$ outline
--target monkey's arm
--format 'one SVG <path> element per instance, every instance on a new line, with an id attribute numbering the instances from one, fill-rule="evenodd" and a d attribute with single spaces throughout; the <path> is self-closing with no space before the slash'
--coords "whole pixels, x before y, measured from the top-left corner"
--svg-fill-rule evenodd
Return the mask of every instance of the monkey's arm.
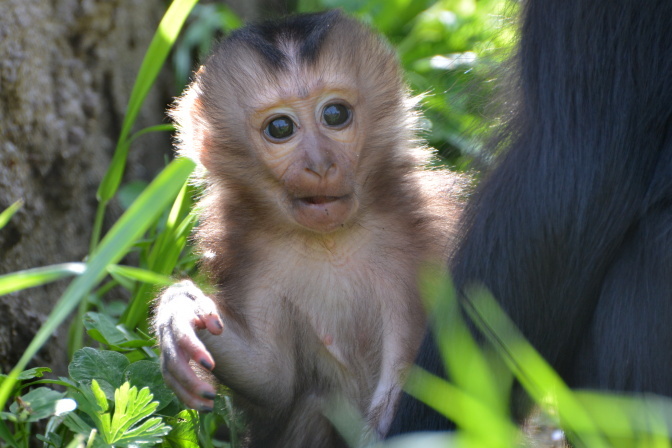
<path id="1" fill-rule="evenodd" d="M 196 329 L 206 329 L 215 336 L 223 332 L 223 324 L 215 303 L 190 281 L 184 281 L 167 288 L 157 301 L 154 323 L 155 330 L 161 350 L 161 365 L 165 381 L 182 402 L 191 408 L 205 410 L 212 409 L 215 392 L 213 385 L 198 376 L 192 367 L 190 360 L 208 370 L 213 370 L 215 363 L 213 357 L 196 334 Z"/>
<path id="2" fill-rule="evenodd" d="M 240 325 L 228 319 L 218 308 L 217 304 L 190 281 L 183 281 L 169 288 L 161 295 L 156 309 L 155 328 L 162 354 L 161 363 L 165 381 L 186 405 L 195 409 L 208 410 L 214 405 L 215 390 L 212 384 L 199 376 L 194 369 L 196 364 L 211 372 L 238 396 L 254 406 L 280 408 L 289 403 L 294 377 L 294 358 L 287 344 L 283 344 L 283 337 L 268 330 L 260 331 L 253 329 L 242 330 Z M 272 403 L 267 402 L 272 397 Z"/>

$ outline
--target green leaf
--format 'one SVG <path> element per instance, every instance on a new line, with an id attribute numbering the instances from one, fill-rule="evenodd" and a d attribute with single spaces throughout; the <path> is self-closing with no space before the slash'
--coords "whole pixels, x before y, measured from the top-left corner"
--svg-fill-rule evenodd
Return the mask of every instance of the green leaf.
<path id="1" fill-rule="evenodd" d="M 145 419 L 155 412 L 158 403 L 152 400 L 153 396 L 147 387 L 139 391 L 135 386 L 131 387 L 127 381 L 115 393 L 115 406 L 109 433 L 104 435 L 108 442 L 117 446 L 125 446 L 143 444 L 156 444 L 162 442 L 162 437 L 169 433 L 171 428 L 163 423 L 162 419 L 157 417 Z"/>
<path id="2" fill-rule="evenodd" d="M 141 360 L 133 363 L 124 371 L 125 380 L 129 382 L 132 386 L 136 386 L 138 389 L 149 388 L 159 404 L 156 410 L 161 410 L 175 400 L 175 394 L 169 389 L 164 380 L 158 362 L 154 361 Z"/>
<path id="3" fill-rule="evenodd" d="M 10 447 L 15 448 L 19 448 L 19 445 L 17 441 L 14 437 L 12 433 L 7 426 L 4 421 L 0 420 L 0 440 L 6 442 Z"/>
<path id="4" fill-rule="evenodd" d="M 116 346 L 125 341 L 124 334 L 116 328 L 116 321 L 108 315 L 94 312 L 89 312 L 84 315 L 83 322 L 87 332 L 93 339 L 103 344 L 110 346 Z"/>
<path id="5" fill-rule="evenodd" d="M 117 324 L 116 320 L 110 316 L 103 313 L 89 312 L 83 317 L 83 322 L 88 334 L 95 340 L 101 343 L 109 346 L 115 349 L 115 351 L 121 351 L 143 347 L 147 347 L 155 345 L 155 341 L 138 335 L 134 332 L 130 331 L 121 324 Z"/>
<path id="6" fill-rule="evenodd" d="M 173 284 L 174 280 L 167 276 L 156 273 L 148 270 L 130 266 L 115 265 L 111 265 L 107 267 L 109 273 L 113 274 L 133 280 L 156 285 L 169 286 Z"/>
<path id="7" fill-rule="evenodd" d="M 84 383 L 96 379 L 105 381 L 114 388 L 120 387 L 123 382 L 123 373 L 129 364 L 128 358 L 117 352 L 97 350 L 90 347 L 86 347 L 77 351 L 74 355 L 73 359 L 68 368 L 69 373 L 72 378 L 80 383 Z"/>
<path id="8" fill-rule="evenodd" d="M 173 418 L 167 418 L 167 423 L 173 428 L 164 440 L 165 444 L 172 448 L 196 448 L 200 447 L 198 438 L 199 424 L 199 415 L 197 411 L 193 410 L 183 410 Z"/>
<path id="9" fill-rule="evenodd" d="M 516 445 L 515 441 L 520 439 L 518 428 L 510 422 L 507 415 L 500 415 L 497 409 L 490 408 L 489 403 L 470 394 L 466 391 L 435 376 L 415 366 L 409 371 L 409 378 L 405 388 L 408 393 L 441 413 L 455 422 L 462 431 L 469 431 L 472 436 L 480 441 L 476 446 L 491 447 L 510 447 Z M 475 421 L 475 416 L 488 423 L 487 431 L 483 429 L 483 425 Z"/>
<path id="10" fill-rule="evenodd" d="M 83 274 L 86 269 L 86 264 L 82 263 L 65 263 L 54 265 L 24 270 L 1 276 L 0 277 L 0 296 L 12 292 L 42 285 L 70 276 Z"/>
<path id="11" fill-rule="evenodd" d="M 65 394 L 46 387 L 40 387 L 32 390 L 22 396 L 9 407 L 10 413 L 17 418 L 12 421 L 25 422 L 33 422 L 53 416 L 57 413 L 57 404 L 64 398 Z"/>
<path id="12" fill-rule="evenodd" d="M 118 262 L 125 255 L 133 244 L 146 230 L 173 199 L 195 166 L 194 162 L 187 159 L 179 159 L 170 163 L 147 188 L 143 193 L 112 227 L 88 262 L 86 271 L 69 285 L 47 320 L 41 327 L 8 377 L 0 386 L 0 408 L 4 407 L 18 375 L 42 346 L 51 336 L 59 325 L 66 319 L 79 303 L 104 277 L 108 265 Z"/>
<path id="13" fill-rule="evenodd" d="M 18 380 L 27 380 L 35 378 L 39 378 L 43 377 L 44 373 L 48 373 L 52 372 L 52 369 L 47 367 L 37 367 L 35 368 L 27 369 L 20 374 Z"/>
<path id="14" fill-rule="evenodd" d="M 115 194 L 121 180 L 126 163 L 130 142 L 128 138 L 133 124 L 149 90 L 153 84 L 189 13 L 198 0 L 174 0 L 163 17 L 145 55 L 134 84 L 115 152 L 112 161 L 98 190 L 98 198 L 103 203 L 107 203 Z"/>
<path id="15" fill-rule="evenodd" d="M 76 434 L 80 434 L 88 437 L 91 432 L 94 429 L 80 417 L 75 413 L 70 413 L 64 421 L 64 424 L 72 431 Z"/>
<path id="16" fill-rule="evenodd" d="M 173 272 L 180 255 L 184 249 L 196 220 L 195 215 L 190 212 L 192 203 L 189 196 L 188 182 L 185 181 L 170 210 L 163 229 L 151 247 L 147 262 L 147 267 L 157 273 L 167 275 Z M 152 289 L 148 283 L 142 284 L 122 316 L 121 321 L 126 325 L 133 328 L 146 321 L 150 302 Z"/>
<path id="17" fill-rule="evenodd" d="M 145 134 L 155 132 L 171 132 L 175 131 L 175 126 L 172 124 L 162 124 L 148 127 L 136 132 L 131 136 L 130 141 L 131 142 Z"/>
<path id="18" fill-rule="evenodd" d="M 76 391 L 72 394 L 78 402 L 82 411 L 88 415 L 94 424 L 93 428 L 77 415 L 68 415 L 65 421 L 66 425 L 73 431 L 79 434 L 88 435 L 95 429 L 106 446 L 122 446 L 155 445 L 161 443 L 162 437 L 169 433 L 171 428 L 163 423 L 162 418 L 150 416 L 157 410 L 158 402 L 152 401 L 153 396 L 147 387 L 140 390 L 126 382 L 114 391 L 114 399 L 113 406 L 109 405 L 108 400 L 98 381 L 94 379 L 89 386 L 83 386 L 80 391 Z M 97 442 L 98 446 L 104 446 Z"/>
<path id="19" fill-rule="evenodd" d="M 20 373 L 17 379 L 20 381 L 24 381 L 36 378 L 40 378 L 43 377 L 44 373 L 50 373 L 52 370 L 46 367 L 37 367 L 35 368 L 28 369 Z M 0 374 L 0 383 L 8 376 L 4 374 Z"/>
<path id="20" fill-rule="evenodd" d="M 134 180 L 123 185 L 118 189 L 117 199 L 123 210 L 127 210 L 142 192 L 147 188 L 148 182 L 143 180 Z"/>
<path id="21" fill-rule="evenodd" d="M 590 413 L 559 376 L 527 341 L 488 291 L 479 287 L 475 287 L 467 292 L 469 307 L 465 308 L 474 322 L 491 344 L 497 348 L 499 352 L 505 355 L 504 360 L 528 393 L 539 404 L 551 402 L 558 404 L 557 411 L 565 426 L 578 430 L 576 435 L 584 446 L 601 447 L 610 446 L 599 426 L 600 421 Z"/>
<path id="22" fill-rule="evenodd" d="M 109 409 L 109 405 L 107 397 L 105 393 L 96 379 L 93 379 L 91 383 L 91 391 L 95 400 L 95 404 L 99 407 L 100 411 L 104 413 Z M 116 390 L 115 395 L 116 397 Z"/>
<path id="23" fill-rule="evenodd" d="M 0 229 L 2 229 L 10 220 L 13 216 L 23 205 L 23 200 L 19 200 L 10 205 L 10 206 L 0 213 Z"/>

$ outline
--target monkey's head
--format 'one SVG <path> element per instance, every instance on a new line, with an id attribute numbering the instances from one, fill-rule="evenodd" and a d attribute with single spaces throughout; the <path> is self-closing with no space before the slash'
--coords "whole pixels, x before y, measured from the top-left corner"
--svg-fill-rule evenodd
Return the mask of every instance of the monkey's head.
<path id="1" fill-rule="evenodd" d="M 426 154 L 409 146 L 415 121 L 396 55 L 389 45 L 367 27 L 337 11 L 294 16 L 277 21 L 248 26 L 233 33 L 223 41 L 196 74 L 194 80 L 171 113 L 177 124 L 180 153 L 196 160 L 207 185 L 237 199 L 237 205 L 271 216 L 270 222 L 302 228 L 321 233 L 331 232 L 355 222 L 363 210 L 376 204 L 387 178 L 399 179 L 395 171 L 425 162 Z"/>

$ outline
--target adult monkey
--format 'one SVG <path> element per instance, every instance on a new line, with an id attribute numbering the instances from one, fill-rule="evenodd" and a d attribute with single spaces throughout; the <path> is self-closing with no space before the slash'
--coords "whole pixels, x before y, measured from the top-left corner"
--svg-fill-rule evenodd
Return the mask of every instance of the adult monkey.
<path id="1" fill-rule="evenodd" d="M 476 282 L 489 289 L 526 336 L 571 387 L 654 393 L 672 396 L 672 182 L 672 3 L 668 0 L 527 0 L 522 6 L 522 21 L 516 71 L 515 112 L 494 146 L 504 152 L 468 206 L 464 220 L 463 239 L 452 263 L 453 277 L 458 290 Z M 447 428 L 449 422 L 405 396 L 391 432 Z M 440 360 L 431 335 L 424 340 L 418 364 L 436 373 L 442 373 Z"/>

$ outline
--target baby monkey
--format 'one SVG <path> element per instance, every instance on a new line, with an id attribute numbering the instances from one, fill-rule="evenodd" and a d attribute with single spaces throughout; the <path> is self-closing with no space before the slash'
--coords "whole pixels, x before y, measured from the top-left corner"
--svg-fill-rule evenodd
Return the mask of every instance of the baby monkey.
<path id="1" fill-rule="evenodd" d="M 187 406 L 204 410 L 212 408 L 215 389 L 202 373 L 207 370 L 232 391 L 234 404 L 243 411 L 247 422 L 249 447 L 346 447 L 345 439 L 334 423 L 334 409 L 357 410 L 364 425 L 360 440 L 385 436 L 391 422 L 405 372 L 413 361 L 426 325 L 418 287 L 417 275 L 425 262 L 444 259 L 452 245 L 453 229 L 461 208 L 457 200 L 463 180 L 447 172 L 425 169 L 433 154 L 416 139 L 417 117 L 393 49 L 372 30 L 338 11 L 324 13 L 293 16 L 240 29 L 224 40 L 199 70 L 171 114 L 178 127 L 179 154 L 198 162 L 197 178 L 205 185 L 198 207 L 200 225 L 195 235 L 204 269 L 217 292 L 207 295 L 188 280 L 169 288 L 158 299 L 155 318 L 165 380 Z"/>

